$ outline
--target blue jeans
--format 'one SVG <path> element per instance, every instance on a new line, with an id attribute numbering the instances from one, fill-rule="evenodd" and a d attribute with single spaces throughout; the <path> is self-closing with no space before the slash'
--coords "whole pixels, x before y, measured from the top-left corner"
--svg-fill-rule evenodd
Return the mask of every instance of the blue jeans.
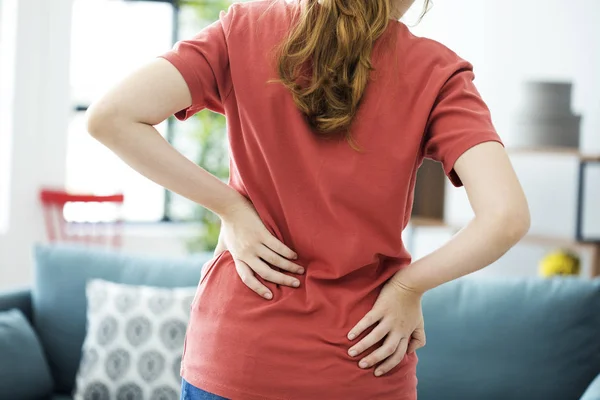
<path id="1" fill-rule="evenodd" d="M 207 392 L 192 385 L 183 379 L 182 378 L 182 382 L 181 395 L 180 400 L 229 400 L 225 398 L 208 392 Z"/>

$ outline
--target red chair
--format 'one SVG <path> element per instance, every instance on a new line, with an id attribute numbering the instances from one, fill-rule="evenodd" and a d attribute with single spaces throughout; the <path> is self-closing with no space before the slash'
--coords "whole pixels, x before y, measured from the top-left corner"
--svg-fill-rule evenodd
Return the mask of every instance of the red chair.
<path id="1" fill-rule="evenodd" d="M 107 196 L 101 196 L 81 194 L 73 194 L 62 190 L 42 189 L 40 193 L 40 200 L 42 204 L 48 240 L 52 242 L 60 242 L 77 243 L 89 245 L 101 245 L 107 247 L 120 248 L 122 243 L 123 220 L 120 211 L 124 202 L 124 194 L 118 194 Z M 64 213 L 65 207 L 68 203 L 99 204 L 114 204 L 117 211 L 116 219 L 109 221 L 95 221 L 91 218 L 81 222 L 68 222 L 65 218 Z"/>

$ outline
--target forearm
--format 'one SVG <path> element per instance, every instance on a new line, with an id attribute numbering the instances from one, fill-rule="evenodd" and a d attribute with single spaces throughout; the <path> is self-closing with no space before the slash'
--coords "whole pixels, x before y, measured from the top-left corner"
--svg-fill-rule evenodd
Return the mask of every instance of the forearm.
<path id="1" fill-rule="evenodd" d="M 413 291 L 424 292 L 445 283 L 484 268 L 498 259 L 520 240 L 528 229 L 528 220 L 517 215 L 511 216 L 488 218 L 476 217 L 464 228 L 449 240 L 446 244 L 435 251 L 400 271 L 392 279 L 398 284 Z"/>
<path id="2" fill-rule="evenodd" d="M 105 121 L 90 128 L 92 135 L 116 154 L 126 163 L 138 172 L 154 182 L 207 208 L 219 215 L 223 215 L 227 210 L 240 202 L 244 198 L 238 192 L 223 182 L 189 160 L 172 147 L 158 132 L 153 126 L 142 123 L 119 121 L 115 119 L 110 121 Z"/>

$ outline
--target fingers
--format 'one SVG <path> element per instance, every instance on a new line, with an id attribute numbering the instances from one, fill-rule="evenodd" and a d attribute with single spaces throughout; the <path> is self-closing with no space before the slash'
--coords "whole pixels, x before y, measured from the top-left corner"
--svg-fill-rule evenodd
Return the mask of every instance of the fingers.
<path id="1" fill-rule="evenodd" d="M 267 231 L 267 233 L 263 239 L 263 243 L 270 249 L 276 253 L 288 259 L 297 259 L 297 254 L 292 250 Z"/>
<path id="2" fill-rule="evenodd" d="M 258 253 L 258 256 L 265 261 L 274 266 L 293 273 L 302 274 L 304 273 L 304 268 L 292 262 L 265 246 L 262 246 Z"/>
<path id="3" fill-rule="evenodd" d="M 234 259 L 235 266 L 236 270 L 242 281 L 245 285 L 258 294 L 264 298 L 268 299 L 272 299 L 273 295 L 266 286 L 261 283 L 255 276 L 253 271 L 247 264 L 240 260 Z"/>
<path id="4" fill-rule="evenodd" d="M 282 285 L 294 287 L 300 287 L 300 281 L 293 277 L 284 274 L 271 268 L 263 261 L 258 257 L 248 262 L 248 266 L 262 278 L 267 281 L 268 281 Z"/>
<path id="5" fill-rule="evenodd" d="M 347 336 L 349 340 L 352 340 L 359 336 L 360 334 L 372 325 L 379 321 L 383 316 L 377 315 L 372 309 L 352 328 Z"/>
<path id="6" fill-rule="evenodd" d="M 385 361 L 375 369 L 374 374 L 376 376 L 380 376 L 387 373 L 401 362 L 405 355 L 407 350 L 408 340 L 405 338 L 401 338 L 400 342 L 393 353 L 385 359 Z"/>
<path id="7" fill-rule="evenodd" d="M 264 243 L 257 243 L 253 252 L 248 249 L 239 257 L 233 257 L 238 274 L 245 285 L 266 299 L 272 299 L 273 296 L 269 289 L 258 280 L 255 274 L 267 281 L 282 285 L 296 288 L 300 286 L 300 281 L 294 277 L 286 275 L 270 267 L 265 261 L 276 267 L 280 268 L 284 270 L 300 274 L 304 273 L 304 269 L 300 266 L 291 262 L 284 257 L 296 258 L 297 254 L 283 244 L 269 233 L 265 239 Z"/>
<path id="8" fill-rule="evenodd" d="M 369 348 L 374 345 L 380 341 L 389 333 L 389 329 L 380 324 L 373 329 L 368 335 L 361 340 L 355 345 L 351 347 L 348 351 L 349 355 L 353 357 L 359 355 Z"/>
<path id="9" fill-rule="evenodd" d="M 385 340 L 381 346 L 367 356 L 360 360 L 359 365 L 360 368 L 368 368 L 384 360 L 394 354 L 402 338 L 401 334 L 395 333 L 390 333 Z"/>
<path id="10" fill-rule="evenodd" d="M 413 333 L 411 337 L 410 342 L 408 346 L 407 353 L 412 353 L 418 349 L 424 347 L 426 343 L 426 338 L 424 329 L 418 329 L 413 332 Z"/>

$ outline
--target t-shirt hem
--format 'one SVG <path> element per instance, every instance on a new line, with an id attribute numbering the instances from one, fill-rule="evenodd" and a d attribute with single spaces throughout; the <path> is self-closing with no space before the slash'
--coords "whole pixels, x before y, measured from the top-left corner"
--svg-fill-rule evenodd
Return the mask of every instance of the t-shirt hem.
<path id="1" fill-rule="evenodd" d="M 281 397 L 273 397 L 268 395 L 252 393 L 215 382 L 200 377 L 193 373 L 189 373 L 183 367 L 181 373 L 182 378 L 190 384 L 198 388 L 213 394 L 230 399 L 259 400 L 289 400 Z"/>
<path id="2" fill-rule="evenodd" d="M 203 107 L 197 106 L 203 102 L 200 93 L 202 89 L 195 90 L 192 88 L 202 88 L 202 83 L 194 71 L 183 58 L 173 51 L 167 53 L 158 57 L 169 61 L 179 72 L 182 76 L 188 87 L 192 98 L 192 104 L 193 105 L 174 114 L 176 118 L 182 121 L 186 120 L 197 112 Z"/>

